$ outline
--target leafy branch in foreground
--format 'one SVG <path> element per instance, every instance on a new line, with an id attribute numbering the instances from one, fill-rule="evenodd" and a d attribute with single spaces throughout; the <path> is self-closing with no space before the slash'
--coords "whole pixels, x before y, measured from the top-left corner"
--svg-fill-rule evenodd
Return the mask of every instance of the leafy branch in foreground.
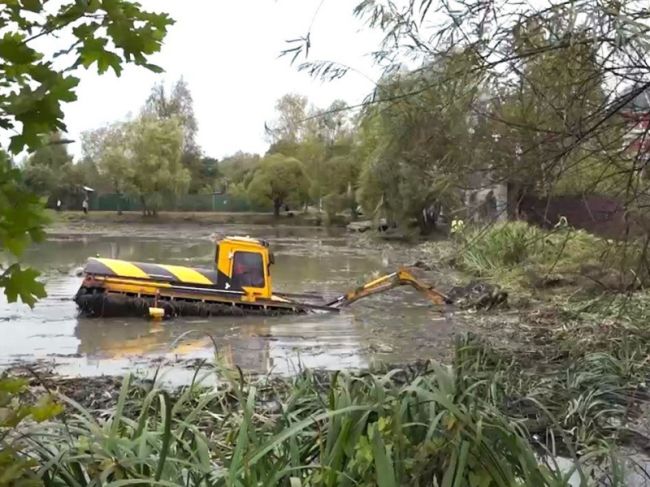
<path id="1" fill-rule="evenodd" d="M 41 242 L 44 236 L 43 225 L 46 221 L 42 209 L 42 203 L 36 196 L 27 191 L 22 183 L 20 171 L 11 167 L 9 159 L 5 156 L 0 162 L 0 256 L 3 252 L 9 252 L 9 258 L 17 259 L 21 257 L 28 245 L 32 242 Z M 45 297 L 45 287 L 36 279 L 40 273 L 32 269 L 22 268 L 19 263 L 5 264 L 0 263 L 0 288 L 3 288 L 9 302 L 14 302 L 19 298 L 28 305 L 33 306 L 37 298 Z"/>
<path id="2" fill-rule="evenodd" d="M 16 155 L 26 148 L 33 150 L 42 145 L 53 132 L 64 131 L 62 104 L 76 100 L 75 90 L 80 80 L 71 74 L 80 67 L 89 68 L 95 65 L 100 75 L 110 68 L 119 76 L 125 63 L 133 63 L 159 73 L 160 68 L 148 62 L 148 57 L 159 50 L 167 30 L 172 21 L 167 14 L 153 13 L 142 9 L 139 4 L 125 0 L 68 0 L 56 3 L 38 0 L 4 1 L 0 14 L 0 128 L 7 137 L 12 133 L 9 150 Z M 33 307 L 36 299 L 45 295 L 44 286 L 35 280 L 39 274 L 35 270 L 23 268 L 16 262 L 30 242 L 42 241 L 45 219 L 42 213 L 42 203 L 25 188 L 19 173 L 3 153 L 0 162 L 0 251 L 3 262 L 10 262 L 0 266 L 0 284 L 10 302 L 19 299 Z"/>
<path id="3" fill-rule="evenodd" d="M 80 80 L 71 74 L 76 68 L 96 66 L 99 73 L 104 73 L 110 68 L 119 76 L 124 63 L 132 63 L 160 73 L 160 68 L 148 62 L 148 56 L 159 50 L 168 27 L 172 22 L 168 15 L 145 11 L 136 3 L 125 0 L 100 0 L 66 1 L 54 6 L 54 2 L 35 0 L 5 2 L 0 12 L 0 77 L 3 81 L 0 87 L 0 129 L 15 132 L 11 139 L 10 151 L 18 154 L 25 146 L 35 150 L 41 143 L 41 138 L 56 130 L 65 130 L 61 103 L 76 100 L 75 90 Z M 44 40 L 48 41 L 48 50 L 38 50 Z M 71 39 L 65 43 L 58 39 Z"/>
<path id="4" fill-rule="evenodd" d="M 19 428 L 28 422 L 43 422 L 52 419 L 63 411 L 63 407 L 55 402 L 50 395 L 44 395 L 33 401 L 26 400 L 28 381 L 22 379 L 0 376 L 0 487 L 19 486 L 35 486 L 42 485 L 35 468 L 38 464 L 32 459 L 21 454 L 24 447 L 20 437 Z"/>

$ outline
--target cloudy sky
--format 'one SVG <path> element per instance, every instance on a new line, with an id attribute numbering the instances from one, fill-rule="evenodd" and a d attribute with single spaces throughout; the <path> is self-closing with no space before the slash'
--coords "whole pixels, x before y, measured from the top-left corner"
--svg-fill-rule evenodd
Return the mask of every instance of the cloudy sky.
<path id="1" fill-rule="evenodd" d="M 157 75 L 135 67 L 128 67 L 119 78 L 110 73 L 98 77 L 94 71 L 81 73 L 82 81 L 78 90 L 78 101 L 67 105 L 65 109 L 69 135 L 77 141 L 81 132 L 137 113 L 147 96 L 152 85 L 159 79 L 170 83 L 183 75 L 192 91 L 199 128 L 199 142 L 207 155 L 220 158 L 237 151 L 262 152 L 267 148 L 264 132 L 264 122 L 273 119 L 275 101 L 285 93 L 294 92 L 306 95 L 318 106 L 326 106 L 335 99 L 342 98 L 350 103 L 359 102 L 372 89 L 373 83 L 361 74 L 351 73 L 341 80 L 325 83 L 312 79 L 305 73 L 299 73 L 287 58 L 278 58 L 279 53 L 286 47 L 286 40 L 304 35 L 311 25 L 312 50 L 309 59 L 326 59 L 350 65 L 372 79 L 377 75 L 367 54 L 377 47 L 380 35 L 369 31 L 351 14 L 357 0 L 140 0 L 146 8 L 168 12 L 176 20 L 167 37 L 163 49 L 152 61 L 166 69 L 165 74 Z M 70 148 L 76 154 L 80 153 L 79 143 Z"/>

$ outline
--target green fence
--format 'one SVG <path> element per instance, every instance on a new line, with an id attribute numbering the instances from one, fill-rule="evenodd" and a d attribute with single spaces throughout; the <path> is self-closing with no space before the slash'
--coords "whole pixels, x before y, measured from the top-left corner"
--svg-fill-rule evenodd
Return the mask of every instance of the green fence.
<path id="1" fill-rule="evenodd" d="M 206 194 L 188 194 L 184 195 L 163 197 L 161 204 L 157 209 L 161 211 L 216 212 L 246 212 L 250 211 L 261 212 L 270 211 L 270 208 L 257 207 L 250 205 L 248 201 L 226 195 Z M 139 197 L 112 193 L 110 194 L 93 194 L 90 199 L 90 209 L 97 211 L 142 211 L 142 203 Z"/>

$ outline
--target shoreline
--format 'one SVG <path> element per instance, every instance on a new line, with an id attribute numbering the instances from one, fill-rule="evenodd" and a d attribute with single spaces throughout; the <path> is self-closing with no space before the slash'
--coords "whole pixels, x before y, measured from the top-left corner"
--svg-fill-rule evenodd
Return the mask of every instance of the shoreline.
<path id="1" fill-rule="evenodd" d="M 191 224 L 204 225 L 227 224 L 238 225 L 260 225 L 298 227 L 322 227 L 345 228 L 348 222 L 343 220 L 327 223 L 316 215 L 298 213 L 287 215 L 283 214 L 276 218 L 272 213 L 234 212 L 161 212 L 154 216 L 146 216 L 139 212 L 124 212 L 120 214 L 110 211 L 93 211 L 86 214 L 80 211 L 66 211 L 58 212 L 50 210 L 48 214 L 51 221 L 47 228 L 69 225 L 100 224 L 122 225 L 126 224 L 157 225 Z"/>

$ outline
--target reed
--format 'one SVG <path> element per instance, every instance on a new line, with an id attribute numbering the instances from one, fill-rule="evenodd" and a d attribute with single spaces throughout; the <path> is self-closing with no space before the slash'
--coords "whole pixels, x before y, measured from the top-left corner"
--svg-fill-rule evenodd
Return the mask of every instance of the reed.
<path id="1" fill-rule="evenodd" d="M 565 374 L 523 380 L 518 364 L 471 336 L 459 338 L 453 363 L 447 367 L 436 363 L 372 374 L 302 372 L 292 378 L 247 378 L 242 372 L 218 368 L 198 369 L 191 384 L 172 393 L 160 383 L 144 386 L 126 376 L 116 404 L 108 411 L 89 411 L 67 397 L 59 397 L 67 412 L 58 418 L 41 424 L 32 424 L 12 436 L 12 445 L 30 465 L 37 481 L 47 486 L 158 485 L 255 486 L 259 485 L 304 486 L 496 486 L 568 486 L 570 477 L 579 477 L 582 486 L 597 485 L 607 476 L 609 485 L 624 485 L 623 469 L 613 453 L 615 442 L 611 428 L 624 422 L 629 413 L 630 377 L 641 377 L 608 354 L 586 356 Z M 570 458 L 571 466 L 560 468 L 554 461 L 559 454 Z"/>

